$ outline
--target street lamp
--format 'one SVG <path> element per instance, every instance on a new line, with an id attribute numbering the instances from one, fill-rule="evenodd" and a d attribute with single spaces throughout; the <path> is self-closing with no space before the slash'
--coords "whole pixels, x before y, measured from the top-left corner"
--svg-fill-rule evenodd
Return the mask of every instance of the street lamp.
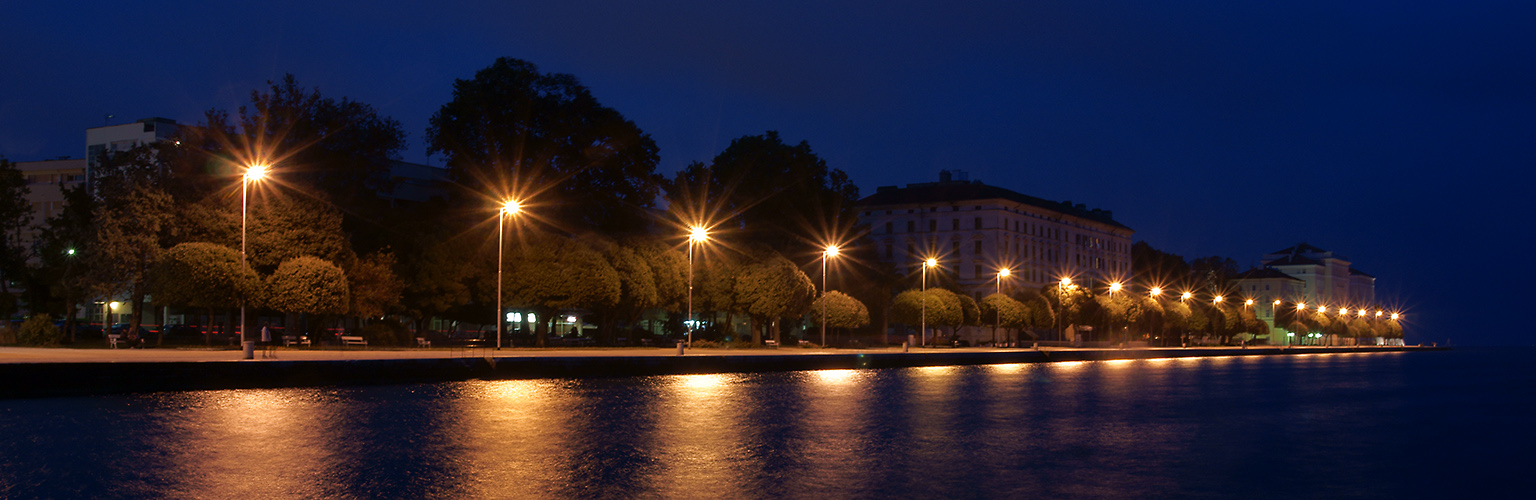
<path id="1" fill-rule="evenodd" d="M 1193 297 L 1191 292 L 1183 292 L 1181 295 L 1180 300 L 1183 301 L 1187 300 Z"/>
<path id="2" fill-rule="evenodd" d="M 255 164 L 247 167 L 246 171 L 242 178 L 242 191 L 241 248 L 242 270 L 248 269 L 247 248 L 247 227 L 248 187 L 251 183 L 263 180 L 267 175 L 269 167 L 262 164 Z M 245 333 L 246 319 L 246 307 L 244 295 L 241 299 L 240 332 L 242 343 L 246 341 Z"/>
<path id="3" fill-rule="evenodd" d="M 938 263 L 937 259 L 930 257 L 924 261 L 922 273 L 921 304 L 920 327 L 920 332 L 921 338 L 920 345 L 926 345 L 926 276 L 928 269 L 936 267 Z"/>
<path id="4" fill-rule="evenodd" d="M 691 226 L 688 240 L 688 257 L 689 261 L 688 290 L 687 341 L 687 345 L 691 350 L 692 332 L 694 326 L 692 302 L 693 293 L 694 275 L 693 271 L 694 249 L 695 245 L 707 241 L 708 237 L 708 232 L 706 228 L 699 226 Z"/>
<path id="5" fill-rule="evenodd" d="M 498 243 L 496 307 L 497 335 L 496 349 L 499 350 L 503 341 L 503 334 L 506 329 L 506 320 L 503 307 L 503 273 L 504 251 L 504 224 L 507 217 L 519 215 L 521 211 L 521 204 L 518 200 L 509 199 L 504 201 L 503 205 L 498 211 Z"/>
<path id="6" fill-rule="evenodd" d="M 839 248 L 834 245 L 828 245 L 822 253 L 821 263 L 823 280 L 822 287 L 822 297 L 821 346 L 825 347 L 826 332 L 827 326 L 827 305 L 828 301 L 827 290 L 827 259 L 839 256 Z"/>
<path id="7" fill-rule="evenodd" d="M 1001 295 L 1001 284 L 1003 279 L 1009 277 L 1011 274 L 1011 270 L 1007 268 L 1002 268 L 998 270 L 997 279 L 997 294 Z M 993 340 L 994 347 L 996 347 L 997 335 L 997 330 L 1000 326 L 1000 308 L 995 309 L 995 318 Z"/>
<path id="8" fill-rule="evenodd" d="M 1058 283 L 1058 322 L 1059 338 L 1065 342 L 1065 328 L 1064 321 L 1065 303 L 1064 290 L 1072 286 L 1072 281 L 1070 277 L 1062 277 Z"/>
<path id="9" fill-rule="evenodd" d="M 1149 291 L 1149 295 L 1152 297 L 1157 297 L 1161 295 L 1163 290 L 1159 287 L 1152 287 Z"/>
<path id="10" fill-rule="evenodd" d="M 1224 301 L 1224 297 L 1220 295 L 1218 295 L 1213 298 L 1213 303 L 1215 304 L 1219 304 L 1223 302 Z"/>

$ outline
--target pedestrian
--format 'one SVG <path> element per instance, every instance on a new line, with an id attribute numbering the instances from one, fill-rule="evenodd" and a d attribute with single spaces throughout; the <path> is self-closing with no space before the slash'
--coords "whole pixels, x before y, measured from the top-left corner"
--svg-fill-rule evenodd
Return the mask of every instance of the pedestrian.
<path id="1" fill-rule="evenodd" d="M 271 336 L 268 324 L 264 324 L 261 329 L 261 342 L 265 345 L 271 343 Z"/>

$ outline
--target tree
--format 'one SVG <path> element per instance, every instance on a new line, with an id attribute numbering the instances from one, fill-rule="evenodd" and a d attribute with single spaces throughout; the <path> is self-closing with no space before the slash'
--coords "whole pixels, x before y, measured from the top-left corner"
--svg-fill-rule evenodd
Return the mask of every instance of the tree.
<path id="1" fill-rule="evenodd" d="M 0 156 L 0 291 L 10 297 L 9 283 L 14 280 L 20 281 L 26 272 L 26 263 L 30 253 L 22 245 L 23 232 L 30 227 L 32 219 L 32 209 L 26 198 L 30 191 L 25 178 L 15 165 L 4 158 Z M 0 314 L 9 317 L 15 310 L 0 310 Z M 0 302 L 6 305 L 14 304 L 14 300 L 5 300 Z"/>
<path id="2" fill-rule="evenodd" d="M 809 313 L 811 324 L 819 326 L 823 323 L 823 312 L 825 316 L 825 325 L 830 328 L 845 330 L 861 328 L 870 323 L 869 311 L 862 302 L 853 297 L 838 291 L 829 291 L 812 302 Z"/>
<path id="3" fill-rule="evenodd" d="M 586 243 L 601 253 L 606 261 L 612 265 L 618 277 L 620 285 L 619 299 L 614 306 L 599 313 L 602 318 L 600 332 L 605 343 L 612 343 L 617 337 L 618 323 L 632 324 L 638 320 L 645 310 L 656 306 L 660 300 L 655 277 L 647 260 L 632 248 L 602 238 L 588 237 Z"/>
<path id="4" fill-rule="evenodd" d="M 831 168 L 813 152 L 806 141 L 793 146 L 784 143 L 776 131 L 768 131 L 761 135 L 738 137 L 707 165 L 696 162 L 685 167 L 665 187 L 672 204 L 690 212 L 682 217 L 710 219 L 709 213 L 724 214 L 729 220 L 721 222 L 723 226 L 742 233 L 740 239 L 768 245 L 781 253 L 797 252 L 807 244 L 817 247 L 846 238 L 854 233 L 853 227 L 857 219 L 854 206 L 859 198 L 857 187 L 842 170 Z"/>
<path id="5" fill-rule="evenodd" d="M 958 340 L 958 329 L 965 326 L 979 326 L 981 321 L 980 316 L 980 311 L 976 301 L 967 294 L 951 292 L 959 302 L 961 314 L 961 321 L 951 324 L 951 341 Z"/>
<path id="6" fill-rule="evenodd" d="M 617 305 L 623 288 L 616 270 L 597 252 L 575 240 L 555 235 L 532 234 L 514 250 L 509 251 L 503 276 L 504 282 L 503 293 L 509 305 L 535 310 L 542 319 L 537 326 L 536 340 L 541 348 L 545 346 L 549 323 L 554 313 L 563 309 L 586 308 L 599 309 Z"/>
<path id="7" fill-rule="evenodd" d="M 983 320 L 991 320 L 993 325 L 993 342 L 997 343 L 997 328 L 1022 328 L 1026 323 L 1029 312 L 1028 308 L 1022 303 L 1004 294 L 995 293 L 984 297 L 979 306 L 980 314 Z"/>
<path id="8" fill-rule="evenodd" d="M 808 276 L 793 263 L 776 253 L 764 251 L 756 253 L 752 261 L 743 266 L 735 278 L 734 291 L 737 303 L 752 319 L 755 342 L 760 343 L 764 338 L 761 334 L 763 325 L 770 327 L 774 341 L 781 341 L 778 320 L 784 317 L 797 317 L 805 313 L 815 296 L 815 287 Z"/>
<path id="9" fill-rule="evenodd" d="M 348 279 L 349 297 L 348 313 L 353 316 L 371 318 L 379 318 L 388 313 L 398 310 L 401 304 L 404 284 L 394 271 L 396 263 L 394 254 L 386 251 L 380 251 L 355 260 L 345 273 Z"/>
<path id="10" fill-rule="evenodd" d="M 654 174 L 660 151 L 651 138 L 618 112 L 601 104 L 573 75 L 541 73 L 532 62 L 501 57 L 490 66 L 477 72 L 472 80 L 455 80 L 452 99 L 432 116 L 427 130 L 428 154 L 445 154 L 451 175 L 462 185 L 492 185 L 498 197 L 509 195 L 535 199 L 541 208 L 541 218 L 566 231 L 594 230 L 615 236 L 645 229 L 648 221 L 643 209 L 653 207 L 657 198 L 659 177 Z"/>
<path id="11" fill-rule="evenodd" d="M 963 322 L 964 316 L 959 298 L 953 293 L 943 289 L 930 289 L 925 292 L 917 290 L 910 290 L 900 293 L 893 302 L 891 316 L 893 320 L 910 326 L 922 324 L 925 316 L 927 325 L 952 325 Z M 925 331 L 920 334 L 926 335 Z"/>
<path id="12" fill-rule="evenodd" d="M 65 329 L 72 344 L 75 340 L 75 318 L 79 302 L 83 299 L 95 282 L 90 276 L 87 256 L 94 255 L 96 199 L 87 190 L 84 184 L 62 189 L 65 198 L 63 209 L 49 219 L 39 236 L 37 244 L 40 265 L 34 281 L 40 291 L 46 285 L 50 294 L 63 299 L 61 312 L 65 320 Z M 43 303 L 41 299 L 33 299 L 34 304 Z M 43 293 L 36 293 L 34 297 L 40 297 Z"/>
<path id="13" fill-rule="evenodd" d="M 138 328 L 141 323 L 148 278 L 151 270 L 164 250 L 163 243 L 168 237 L 165 233 L 171 228 L 174 215 L 172 199 L 163 191 L 150 185 L 136 184 L 121 195 L 105 198 L 95 214 L 96 234 L 91 276 L 96 280 L 96 289 L 104 296 L 111 297 L 127 291 L 132 310 L 128 333 L 129 339 L 136 339 Z"/>
<path id="14" fill-rule="evenodd" d="M 247 224 L 247 257 L 252 267 L 270 273 L 282 263 L 301 256 L 311 256 L 350 268 L 356 259 L 342 226 L 343 217 L 340 211 L 317 201 L 293 197 L 273 196 L 251 206 Z"/>
<path id="15" fill-rule="evenodd" d="M 339 315 L 347 312 L 350 292 L 347 279 L 341 268 L 325 260 L 308 256 L 304 256 L 284 261 L 268 279 L 268 292 L 265 296 L 264 304 L 273 309 L 288 313 L 327 315 Z"/>
<path id="16" fill-rule="evenodd" d="M 237 307 L 244 298 L 257 299 L 263 283 L 259 275 L 241 263 L 239 253 L 227 247 L 210 243 L 183 243 L 168 250 L 151 272 L 149 289 L 157 304 L 195 307 L 208 309 L 221 308 Z M 163 329 L 156 343 L 164 343 Z M 211 328 L 206 334 L 212 335 Z"/>
<path id="17" fill-rule="evenodd" d="M 433 317 L 442 317 L 471 304 L 475 296 L 475 277 L 489 274 L 494 275 L 495 267 L 485 267 L 482 259 L 472 259 L 465 256 L 476 254 L 474 245 L 466 239 L 458 238 L 438 241 L 424 245 L 425 249 L 418 258 L 407 261 L 404 273 L 407 282 L 402 294 L 402 304 L 407 314 L 416 319 L 418 331 L 426 329 L 428 320 Z M 477 316 L 483 322 L 495 321 L 494 314 L 487 316 L 482 314 Z M 489 308 L 480 307 L 486 312 L 492 312 Z"/>

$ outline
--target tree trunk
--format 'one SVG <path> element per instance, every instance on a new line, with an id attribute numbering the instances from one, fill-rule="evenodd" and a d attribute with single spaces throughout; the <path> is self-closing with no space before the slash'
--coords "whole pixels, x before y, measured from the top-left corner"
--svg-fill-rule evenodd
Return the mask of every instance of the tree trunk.
<path id="1" fill-rule="evenodd" d="M 774 317 L 770 323 L 770 328 L 772 335 L 774 341 L 782 346 L 781 339 L 780 318 Z M 762 341 L 757 343 L 761 345 Z"/>
<path id="2" fill-rule="evenodd" d="M 537 313 L 542 320 L 537 322 L 537 330 L 535 334 L 536 346 L 542 348 L 547 346 L 547 335 L 550 322 L 550 316 L 540 309 Z"/>
<path id="3" fill-rule="evenodd" d="M 145 293 L 141 284 L 135 284 L 130 295 L 130 302 L 133 309 L 127 331 L 128 338 L 133 339 L 138 339 L 138 334 L 142 319 Z"/>

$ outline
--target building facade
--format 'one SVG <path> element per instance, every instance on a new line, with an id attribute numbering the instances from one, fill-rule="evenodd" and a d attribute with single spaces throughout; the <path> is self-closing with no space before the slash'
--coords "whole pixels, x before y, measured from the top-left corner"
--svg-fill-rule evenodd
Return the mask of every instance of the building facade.
<path id="1" fill-rule="evenodd" d="M 26 162 L 15 162 L 15 166 L 24 176 L 29 193 L 25 197 L 32 210 L 31 227 L 19 236 L 24 248 L 30 248 L 41 228 L 47 224 L 47 220 L 61 211 L 65 200 L 63 190 L 83 183 L 85 179 L 86 160 L 63 157 L 58 159 Z"/>
<path id="2" fill-rule="evenodd" d="M 154 117 L 139 120 L 132 123 L 91 128 L 86 129 L 86 178 L 89 183 L 91 171 L 95 169 L 102 156 L 107 153 L 125 151 L 136 146 L 172 139 L 182 126 L 173 119 Z"/>
<path id="3" fill-rule="evenodd" d="M 1114 220 L 1112 212 L 1066 201 L 1053 202 L 967 179 L 963 172 L 942 171 L 938 182 L 882 187 L 859 202 L 860 221 L 868 225 L 879 256 L 909 274 L 921 271 L 922 262 L 931 257 L 938 260 L 942 271 L 952 276 L 975 298 L 994 292 L 999 269 L 1011 270 L 1004 286 L 1037 288 L 1069 276 L 1075 280 L 1106 281 L 1127 279 L 1131 270 L 1130 250 L 1134 231 Z"/>
<path id="4" fill-rule="evenodd" d="M 1299 303 L 1314 309 L 1319 306 L 1335 309 L 1371 307 L 1375 302 L 1375 277 L 1354 268 L 1348 257 L 1304 243 L 1266 254 L 1262 258 L 1263 268 L 1242 273 L 1234 282 L 1242 294 L 1256 301 L 1258 317 L 1270 325 L 1271 343 L 1296 344 L 1297 339 L 1281 325 L 1276 324 L 1276 300 L 1282 301 L 1281 307 L 1296 307 Z"/>

